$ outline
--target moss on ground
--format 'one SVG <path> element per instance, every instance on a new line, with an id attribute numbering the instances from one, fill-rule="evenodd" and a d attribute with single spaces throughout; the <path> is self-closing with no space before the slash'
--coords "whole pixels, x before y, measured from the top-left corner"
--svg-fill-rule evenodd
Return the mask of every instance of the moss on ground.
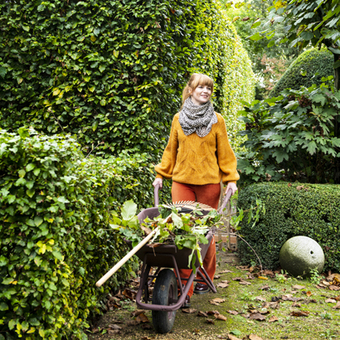
<path id="1" fill-rule="evenodd" d="M 191 300 L 191 309 L 197 310 L 192 313 L 186 313 L 182 310 L 178 310 L 173 330 L 167 334 L 157 334 L 152 327 L 152 316 L 150 311 L 144 312 L 151 323 L 137 323 L 131 315 L 132 311 L 136 310 L 135 302 L 126 302 L 122 308 L 111 311 L 102 316 L 96 325 L 92 329 L 95 333 L 89 333 L 89 340 L 149 340 L 154 339 L 165 340 L 185 340 L 194 339 L 199 340 L 222 339 L 229 339 L 230 334 L 237 339 L 305 339 L 340 339 L 340 292 L 320 287 L 316 283 L 319 279 L 315 276 L 310 279 L 295 279 L 279 273 L 265 272 L 260 275 L 248 268 L 238 267 L 224 262 L 223 253 L 219 254 L 220 262 L 216 273 L 215 286 L 229 280 L 229 286 L 225 288 L 218 287 L 217 294 L 209 293 L 202 295 L 194 295 Z M 216 311 L 227 317 L 226 321 L 216 320 L 213 315 L 203 316 L 198 316 L 198 312 Z M 224 299 L 226 300 L 218 305 L 213 305 L 209 302 L 216 298 Z M 339 309 L 334 307 L 339 305 Z M 118 326 L 120 330 L 115 330 Z"/>

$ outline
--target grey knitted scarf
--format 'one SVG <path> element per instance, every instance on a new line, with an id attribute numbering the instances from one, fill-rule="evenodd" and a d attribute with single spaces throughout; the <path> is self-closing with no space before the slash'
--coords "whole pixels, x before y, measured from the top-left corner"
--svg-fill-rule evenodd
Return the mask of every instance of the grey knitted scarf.
<path id="1" fill-rule="evenodd" d="M 185 101 L 182 109 L 179 114 L 179 122 L 184 133 L 187 136 L 195 132 L 200 137 L 205 137 L 211 131 L 212 125 L 218 122 L 212 103 L 209 101 L 202 105 L 195 105 L 192 101 L 190 96 Z"/>

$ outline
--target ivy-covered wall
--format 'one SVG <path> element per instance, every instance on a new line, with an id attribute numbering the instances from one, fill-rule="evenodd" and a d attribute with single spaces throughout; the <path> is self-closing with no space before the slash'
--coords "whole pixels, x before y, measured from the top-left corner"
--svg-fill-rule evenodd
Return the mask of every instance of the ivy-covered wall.
<path id="1" fill-rule="evenodd" d="M 19 0 L 0 2 L 0 127 L 13 131 L 21 126 L 34 126 L 36 130 L 47 134 L 68 133 L 75 135 L 85 152 L 118 154 L 121 150 L 144 151 L 158 155 L 164 146 L 172 117 L 179 108 L 181 91 L 189 76 L 194 71 L 207 73 L 216 80 L 215 102 L 217 111 L 225 115 L 235 116 L 242 99 L 250 101 L 253 91 L 250 62 L 232 25 L 216 1 L 133 0 L 109 1 L 99 0 L 77 1 L 73 0 L 35 1 Z"/>

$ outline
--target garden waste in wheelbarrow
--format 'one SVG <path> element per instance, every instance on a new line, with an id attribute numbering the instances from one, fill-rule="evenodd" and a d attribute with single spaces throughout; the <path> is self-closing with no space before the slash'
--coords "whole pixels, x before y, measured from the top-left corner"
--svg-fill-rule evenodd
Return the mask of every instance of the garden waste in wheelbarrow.
<path id="1" fill-rule="evenodd" d="M 133 248 L 130 253 L 136 254 L 142 262 L 142 266 L 140 278 L 140 285 L 136 297 L 136 303 L 139 308 L 152 311 L 152 319 L 155 330 L 160 333 L 165 333 L 170 332 L 174 324 L 176 311 L 183 306 L 190 287 L 194 281 L 203 282 L 208 285 L 211 291 L 215 293 L 217 292 L 215 287 L 204 268 L 200 266 L 197 254 L 195 265 L 202 279 L 196 279 L 196 273 L 192 272 L 189 278 L 181 278 L 179 274 L 179 269 L 186 269 L 190 268 L 189 259 L 192 249 L 185 248 L 179 249 L 175 244 L 159 244 L 155 247 L 146 243 L 144 238 L 144 243 L 142 246 Z M 149 208 L 142 211 L 137 216 L 140 224 L 147 218 L 152 219 L 160 215 L 158 207 L 158 188 L 155 188 L 155 208 Z M 195 202 L 186 202 L 181 204 L 177 203 L 173 206 L 181 212 L 187 213 L 195 209 L 199 203 Z M 200 251 L 202 260 L 204 259 L 214 234 L 214 228 L 210 228 L 206 236 L 208 244 L 200 244 Z M 97 287 L 106 281 L 108 277 L 112 275 L 118 264 L 101 279 L 97 283 Z M 218 212 L 222 213 L 232 193 L 228 192 Z M 200 211 L 205 215 L 212 209 L 202 204 Z M 151 298 L 149 288 L 154 281 L 153 293 Z M 151 240 L 150 234 L 146 239 Z"/>

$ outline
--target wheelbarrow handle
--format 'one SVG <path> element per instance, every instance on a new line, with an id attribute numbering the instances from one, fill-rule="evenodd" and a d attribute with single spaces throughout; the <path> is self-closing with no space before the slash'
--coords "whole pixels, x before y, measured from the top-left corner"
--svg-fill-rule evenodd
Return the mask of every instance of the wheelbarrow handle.
<path id="1" fill-rule="evenodd" d="M 160 186 L 159 184 L 155 186 L 154 189 L 154 204 L 156 208 L 159 204 L 159 194 Z"/>
<path id="2" fill-rule="evenodd" d="M 226 208 L 227 204 L 230 199 L 232 195 L 232 189 L 229 189 L 226 194 L 224 198 L 221 206 L 218 211 L 219 214 L 222 214 L 224 209 Z"/>

